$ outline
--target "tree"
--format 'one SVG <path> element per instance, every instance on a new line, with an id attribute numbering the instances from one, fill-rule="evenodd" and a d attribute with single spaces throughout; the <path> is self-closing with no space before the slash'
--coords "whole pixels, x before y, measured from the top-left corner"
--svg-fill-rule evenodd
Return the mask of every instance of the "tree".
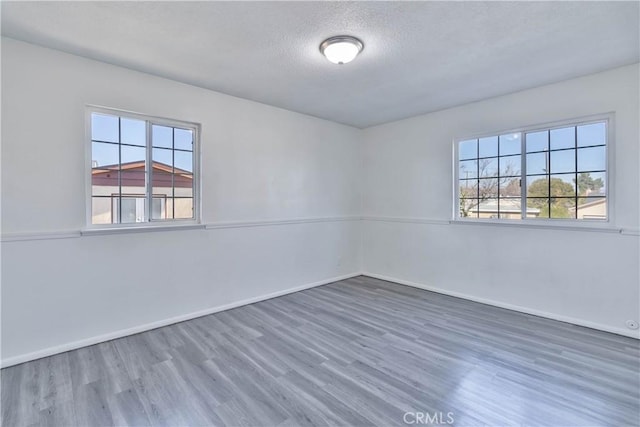
<path id="1" fill-rule="evenodd" d="M 465 180 L 465 183 L 460 185 L 459 190 L 459 208 L 461 217 L 468 217 L 471 210 L 476 207 L 485 200 L 492 198 L 498 198 L 498 193 L 500 189 L 500 197 L 516 196 L 520 195 L 520 178 L 513 178 L 498 177 L 497 167 L 491 165 L 497 165 L 494 159 L 480 159 L 477 164 L 478 168 L 477 172 L 480 179 Z M 501 174 L 507 176 L 515 176 L 519 174 L 519 170 L 515 170 L 510 163 L 501 169 Z M 472 178 L 475 178 L 476 171 L 464 171 L 464 166 L 460 172 L 467 172 L 466 178 L 468 178 L 468 172 L 473 172 Z"/>
<path id="2" fill-rule="evenodd" d="M 569 208 L 575 206 L 575 191 L 573 186 L 559 178 L 551 178 L 550 182 L 547 178 L 541 178 L 531 183 L 527 190 L 527 197 L 537 197 L 540 199 L 532 199 L 528 200 L 528 206 L 540 208 L 540 216 L 547 217 L 549 215 L 554 218 L 567 218 L 571 217 Z"/>
<path id="3" fill-rule="evenodd" d="M 500 193 L 500 197 L 521 197 L 521 191 L 520 178 L 512 178 L 510 179 L 505 179 L 504 178 L 505 182 L 501 184 Z"/>
<path id="4" fill-rule="evenodd" d="M 594 179 L 590 173 L 580 173 L 577 178 L 577 183 L 575 178 L 573 181 L 577 184 L 578 195 L 585 196 L 589 193 L 595 192 L 597 193 L 600 189 L 604 187 L 604 183 L 601 178 Z"/>

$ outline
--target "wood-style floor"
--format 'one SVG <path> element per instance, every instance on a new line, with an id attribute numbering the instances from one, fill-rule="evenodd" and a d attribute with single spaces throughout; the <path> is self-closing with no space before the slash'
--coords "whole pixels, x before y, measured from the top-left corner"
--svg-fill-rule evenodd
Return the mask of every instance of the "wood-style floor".
<path id="1" fill-rule="evenodd" d="M 215 425 L 244 426 L 359 425 L 400 426 L 451 421 L 456 425 L 622 426 L 639 424 L 639 342 L 633 339 L 527 315 L 365 277 L 358 277 L 8 368 L 2 370 L 2 426 L 96 426 L 119 425 L 194 426 Z"/>

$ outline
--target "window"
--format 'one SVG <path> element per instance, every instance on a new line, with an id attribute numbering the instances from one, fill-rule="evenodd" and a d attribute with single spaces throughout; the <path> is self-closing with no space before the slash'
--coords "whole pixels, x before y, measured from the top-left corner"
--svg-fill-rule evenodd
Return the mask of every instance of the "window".
<path id="1" fill-rule="evenodd" d="M 456 141 L 456 217 L 461 219 L 538 220 L 585 220 L 606 221 L 608 216 L 607 147 L 609 117 L 556 126 L 539 127 Z"/>
<path id="2" fill-rule="evenodd" d="M 91 149 L 90 225 L 105 225 L 124 224 L 128 225 L 197 220 L 197 148 L 198 126 L 193 124 L 152 118 L 105 109 L 91 109 L 89 113 Z"/>

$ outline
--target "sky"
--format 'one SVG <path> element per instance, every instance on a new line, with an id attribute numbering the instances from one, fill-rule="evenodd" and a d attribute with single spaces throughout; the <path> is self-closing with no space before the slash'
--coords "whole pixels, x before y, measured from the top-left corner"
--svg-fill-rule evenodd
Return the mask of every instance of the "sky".
<path id="1" fill-rule="evenodd" d="M 92 113 L 92 160 L 101 166 L 138 161 L 144 161 L 146 157 L 146 127 L 144 121 L 126 118 L 121 118 L 121 141 L 118 137 L 118 117 L 114 116 Z M 175 128 L 175 140 L 172 141 L 172 127 L 152 125 L 152 154 L 153 160 L 169 165 L 173 165 L 177 168 L 193 172 L 193 155 L 191 151 L 177 151 L 180 150 L 192 150 L 192 143 L 193 139 L 192 130 Z M 171 149 L 174 142 L 176 151 Z M 121 159 L 119 159 L 119 149 L 121 149 Z M 118 141 L 126 145 L 119 146 Z M 172 153 L 175 159 L 172 162 Z M 96 140 L 108 142 L 95 142 Z"/>

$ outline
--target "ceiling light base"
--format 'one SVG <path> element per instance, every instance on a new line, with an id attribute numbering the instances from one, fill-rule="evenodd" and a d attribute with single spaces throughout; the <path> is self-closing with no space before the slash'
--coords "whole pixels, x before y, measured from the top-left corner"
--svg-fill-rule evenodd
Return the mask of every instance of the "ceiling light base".
<path id="1" fill-rule="evenodd" d="M 331 62 L 335 64 L 342 65 L 352 61 L 364 48 L 364 44 L 358 38 L 342 35 L 344 36 L 337 36 L 326 39 L 320 44 L 319 48 L 322 54 Z"/>

